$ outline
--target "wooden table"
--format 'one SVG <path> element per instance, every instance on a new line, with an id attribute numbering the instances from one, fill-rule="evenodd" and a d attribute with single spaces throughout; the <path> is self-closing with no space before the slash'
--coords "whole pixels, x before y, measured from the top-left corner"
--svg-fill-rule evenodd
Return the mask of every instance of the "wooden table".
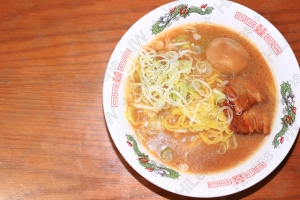
<path id="1" fill-rule="evenodd" d="M 152 1 L 132 0 L 66 0 L 62 1 L 56 0 L 49 1 L 43 0 L 0 0 L 0 200 L 31 199 L 172 199 L 180 199 L 178 195 L 168 192 L 150 183 L 131 168 L 121 156 L 113 142 L 107 129 L 102 109 L 102 90 L 104 73 L 111 54 L 117 43 L 130 26 L 151 10 L 169 2 L 169 0 Z M 300 199 L 300 143 L 298 139 L 289 154 L 279 167 L 265 179 L 256 185 L 240 193 L 218 199 Z M 235 1 L 256 11 L 273 23 L 287 39 L 299 62 L 300 56 L 300 3 L 296 0 L 279 0 L 273 1 L 251 0 L 237 0 Z"/>

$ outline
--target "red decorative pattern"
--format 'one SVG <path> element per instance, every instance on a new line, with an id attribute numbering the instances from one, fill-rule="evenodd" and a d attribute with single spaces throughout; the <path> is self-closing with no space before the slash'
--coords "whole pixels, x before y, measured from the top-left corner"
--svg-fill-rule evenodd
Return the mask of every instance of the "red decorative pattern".
<path id="1" fill-rule="evenodd" d="M 290 125 L 291 127 L 293 120 L 291 116 L 286 116 L 285 120 L 284 121 L 285 123 Z"/>
<path id="2" fill-rule="evenodd" d="M 207 4 L 203 4 L 200 8 L 203 9 L 207 7 Z"/>
<path id="3" fill-rule="evenodd" d="M 123 59 L 127 60 L 130 56 L 132 52 L 131 50 L 127 48 L 124 54 L 123 55 Z"/>
<path id="4" fill-rule="evenodd" d="M 173 7 L 175 8 L 170 9 L 170 13 L 173 13 L 176 9 L 178 7 Z"/>
<path id="5" fill-rule="evenodd" d="M 243 174 L 241 174 L 243 173 L 239 174 L 235 176 L 232 177 L 233 182 L 236 184 L 236 185 L 245 181 Z"/>
<path id="6" fill-rule="evenodd" d="M 123 70 L 125 69 L 127 61 L 130 56 L 132 52 L 131 50 L 127 48 L 125 52 L 122 56 L 122 58 L 119 64 L 117 69 L 114 73 L 113 79 L 112 79 L 114 83 L 113 83 L 112 87 L 111 100 L 111 106 L 114 107 L 118 107 L 118 95 L 119 85 L 121 82 L 123 74 Z"/>
<path id="7" fill-rule="evenodd" d="M 129 141 L 127 141 L 127 144 L 132 147 L 133 146 L 131 142 Z"/>
<path id="8" fill-rule="evenodd" d="M 296 115 L 297 108 L 295 107 L 293 107 L 292 110 L 292 112 Z"/>
<path id="9" fill-rule="evenodd" d="M 268 165 L 263 161 L 262 161 L 259 163 L 254 167 L 244 173 L 241 173 L 237 175 L 232 177 L 232 179 L 230 179 L 230 178 L 218 181 L 207 182 L 208 184 L 208 188 L 213 188 L 226 186 L 234 184 L 233 183 L 237 185 L 241 183 L 245 182 L 245 178 L 249 179 L 249 178 L 253 176 L 265 168 Z"/>
<path id="10" fill-rule="evenodd" d="M 267 165 L 266 163 L 262 161 L 262 162 L 259 163 L 255 168 L 256 172 L 258 172 L 265 168 Z"/>
<path id="11" fill-rule="evenodd" d="M 266 33 L 267 29 L 265 28 L 260 24 L 261 25 L 256 26 L 256 28 L 254 29 L 254 33 L 255 32 L 261 37 Z"/>
<path id="12" fill-rule="evenodd" d="M 239 20 L 243 22 L 247 19 L 247 16 L 237 11 L 234 17 Z"/>
<path id="13" fill-rule="evenodd" d="M 114 107 L 118 107 L 118 96 L 111 96 L 111 106 Z"/>
<path id="14" fill-rule="evenodd" d="M 226 180 L 221 180 L 220 182 L 220 186 L 225 186 L 233 184 L 232 183 L 231 179 L 224 179 Z"/>
<path id="15" fill-rule="evenodd" d="M 180 8 L 180 15 L 184 15 L 188 14 L 188 4 L 185 6 Z"/>
<path id="16" fill-rule="evenodd" d="M 284 141 L 284 137 L 280 137 L 280 143 L 282 144 Z"/>
<path id="17" fill-rule="evenodd" d="M 256 173 L 256 172 L 255 168 L 253 168 L 248 171 L 244 173 L 244 176 L 249 179 L 251 177 L 255 175 Z"/>
<path id="18" fill-rule="evenodd" d="M 127 61 L 128 60 L 126 60 L 122 58 L 122 59 L 119 65 L 118 66 L 118 70 L 123 72 L 124 69 L 126 65 Z"/>
<path id="19" fill-rule="evenodd" d="M 245 24 L 252 28 L 254 28 L 255 27 L 257 23 L 253 20 L 251 18 L 247 18 L 247 20 L 245 20 Z"/>
<path id="20" fill-rule="evenodd" d="M 121 83 L 122 75 L 124 75 L 120 72 L 116 71 L 114 73 L 113 81 L 116 83 L 120 84 Z"/>
<path id="21" fill-rule="evenodd" d="M 215 182 L 208 182 L 208 188 L 214 188 L 219 187 L 219 182 L 217 181 L 213 181 Z"/>
<path id="22" fill-rule="evenodd" d="M 267 45 L 272 45 L 276 42 L 275 41 L 269 34 L 265 34 L 267 35 L 264 37 L 264 40 L 269 44 Z"/>
<path id="23" fill-rule="evenodd" d="M 275 44 L 272 46 L 271 47 L 277 56 L 278 55 L 282 52 L 282 51 L 281 47 L 277 44 Z"/>
<path id="24" fill-rule="evenodd" d="M 113 84 L 112 89 L 112 94 L 118 96 L 118 93 L 119 85 L 115 84 Z"/>
<path id="25" fill-rule="evenodd" d="M 282 49 L 281 48 L 271 36 L 271 35 L 267 33 L 267 29 L 262 26 L 264 25 L 260 24 L 258 26 L 256 21 L 252 19 L 247 17 L 246 15 L 242 13 L 237 11 L 234 17 L 235 18 L 240 21 L 244 22 L 244 24 L 245 24 L 251 28 L 255 30 L 254 31 L 258 36 L 263 37 L 264 41 L 270 46 L 272 50 L 275 54 L 277 56 L 282 53 Z M 265 35 L 264 37 L 262 36 Z"/>

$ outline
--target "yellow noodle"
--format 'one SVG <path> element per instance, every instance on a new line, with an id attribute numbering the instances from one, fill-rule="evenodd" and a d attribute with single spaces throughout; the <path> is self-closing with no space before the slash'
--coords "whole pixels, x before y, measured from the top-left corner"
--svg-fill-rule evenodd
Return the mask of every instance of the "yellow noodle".
<path id="1" fill-rule="evenodd" d="M 209 85 L 213 83 L 214 81 L 215 83 L 216 78 L 220 76 L 220 74 L 216 74 L 212 76 L 208 79 L 207 84 L 209 84 Z"/>
<path id="2" fill-rule="evenodd" d="M 170 131 L 174 131 L 174 129 L 179 129 L 180 127 L 180 123 L 179 125 L 178 120 L 175 125 L 169 124 L 168 120 L 169 122 L 170 118 L 171 120 L 175 118 L 173 116 L 169 116 L 167 117 L 166 117 L 163 123 L 164 128 Z"/>
<path id="3" fill-rule="evenodd" d="M 133 116 L 135 112 L 135 108 L 131 106 L 129 106 L 126 113 L 125 112 L 126 117 L 130 123 L 131 123 L 136 126 L 140 124 L 139 123 L 136 119 L 135 121 Z"/>

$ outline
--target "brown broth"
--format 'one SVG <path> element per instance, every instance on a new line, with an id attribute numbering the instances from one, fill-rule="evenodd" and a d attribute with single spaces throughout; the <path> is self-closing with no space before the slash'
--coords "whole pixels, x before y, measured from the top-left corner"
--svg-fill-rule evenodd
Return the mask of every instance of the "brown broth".
<path id="1" fill-rule="evenodd" d="M 154 155 L 158 157 L 160 152 L 153 150 L 154 146 L 160 143 L 163 146 L 170 146 L 173 150 L 173 161 L 165 164 L 177 168 L 179 164 L 183 164 L 186 161 L 189 167 L 188 171 L 194 173 L 215 173 L 229 169 L 242 163 L 251 157 L 261 147 L 265 140 L 266 135 L 252 134 L 254 135 L 241 135 L 235 134 L 237 139 L 238 147 L 235 149 L 228 149 L 225 154 L 218 154 L 219 145 L 207 145 L 202 143 L 185 157 L 185 153 L 187 152 L 187 145 L 195 134 L 189 133 L 175 137 L 173 133 L 165 132 L 158 135 L 149 135 L 147 141 L 143 143 L 147 148 L 152 149 Z M 238 42 L 244 47 L 251 57 L 251 63 L 247 70 L 242 76 L 248 81 L 257 86 L 265 97 L 267 97 L 267 102 L 260 105 L 253 105 L 258 107 L 268 114 L 270 121 L 273 122 L 274 114 L 276 110 L 276 102 L 275 81 L 269 66 L 260 51 L 248 40 L 243 36 L 236 32 L 227 28 L 215 25 L 198 24 L 196 25 L 192 25 L 201 36 L 200 41 L 195 41 L 192 37 L 192 35 L 187 33 L 184 28 L 188 26 L 185 25 L 160 34 L 148 46 L 159 51 L 165 51 L 164 47 L 157 48 L 157 41 L 173 40 L 177 38 L 181 35 L 187 36 L 189 40 L 202 47 L 206 47 L 209 42 L 210 41 L 215 38 L 224 37 L 230 38 Z M 133 128 L 137 130 L 138 126 Z"/>

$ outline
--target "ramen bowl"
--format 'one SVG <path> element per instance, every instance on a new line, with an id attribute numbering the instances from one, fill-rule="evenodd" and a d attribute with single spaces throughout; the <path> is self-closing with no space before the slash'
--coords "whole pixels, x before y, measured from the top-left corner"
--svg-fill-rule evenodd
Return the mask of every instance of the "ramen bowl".
<path id="1" fill-rule="evenodd" d="M 229 195 L 247 189 L 260 181 L 270 174 L 282 161 L 290 150 L 297 136 L 299 129 L 300 120 L 297 111 L 300 105 L 300 99 L 294 92 L 300 90 L 299 82 L 300 76 L 298 63 L 288 43 L 276 28 L 262 16 L 248 8 L 233 2 L 216 0 L 207 1 L 203 0 L 187 0 L 184 4 L 173 2 L 162 6 L 145 15 L 130 28 L 118 43 L 109 61 L 104 79 L 103 96 L 104 111 L 107 125 L 112 138 L 117 148 L 128 163 L 142 176 L 154 184 L 166 190 L 181 195 L 195 197 L 215 197 Z M 146 148 L 135 134 L 135 131 L 125 116 L 127 105 L 125 93 L 125 81 L 129 74 L 129 70 L 134 60 L 139 54 L 141 47 L 148 44 L 161 34 L 174 28 L 189 24 L 201 24 L 217 25 L 225 27 L 234 31 L 254 44 L 268 64 L 275 80 L 276 109 L 274 109 L 274 119 L 270 132 L 260 147 L 244 161 L 233 167 L 213 173 L 194 173 L 173 167 L 160 159 Z M 288 60 L 289 65 L 285 65 Z"/>

